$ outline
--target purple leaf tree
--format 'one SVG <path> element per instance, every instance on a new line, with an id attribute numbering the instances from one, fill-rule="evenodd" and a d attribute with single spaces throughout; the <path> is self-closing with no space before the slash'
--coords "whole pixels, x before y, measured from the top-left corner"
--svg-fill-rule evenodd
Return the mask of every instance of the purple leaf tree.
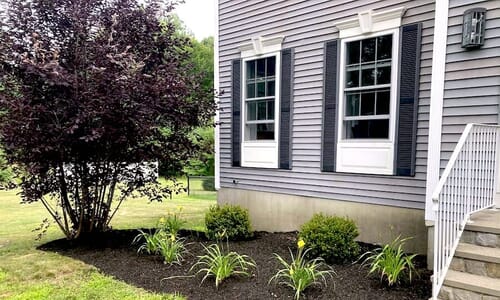
<path id="1" fill-rule="evenodd" d="M 87 233 L 107 230 L 114 214 L 124 199 L 136 196 L 146 196 L 151 200 L 160 200 L 174 191 L 158 184 L 154 170 L 156 161 L 161 160 L 173 169 L 180 169 L 185 161 L 196 151 L 196 146 L 188 136 L 193 129 L 210 123 L 215 108 L 212 91 L 202 87 L 202 78 L 193 73 L 187 49 L 191 41 L 177 34 L 168 17 L 174 6 L 171 2 L 150 0 L 139 3 L 133 0 L 5 0 L 5 7 L 0 7 L 0 70 L 0 137 L 9 162 L 20 168 L 22 176 L 21 195 L 24 202 L 41 201 L 69 240 Z"/>

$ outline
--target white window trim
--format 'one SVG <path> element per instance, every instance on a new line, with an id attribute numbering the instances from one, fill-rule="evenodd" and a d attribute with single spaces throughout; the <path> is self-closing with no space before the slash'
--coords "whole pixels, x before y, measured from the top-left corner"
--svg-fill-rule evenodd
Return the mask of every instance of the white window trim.
<path id="1" fill-rule="evenodd" d="M 337 115 L 337 172 L 343 172 L 373 174 L 394 175 L 394 146 L 396 127 L 398 95 L 399 55 L 399 46 L 400 42 L 399 33 L 399 28 L 346 38 L 341 40 L 341 50 L 338 99 L 339 105 Z M 389 139 L 345 139 L 343 134 L 344 130 L 344 121 L 345 93 L 344 89 L 345 85 L 345 51 L 347 42 L 382 36 L 382 35 L 393 34 L 393 42 L 391 68 L 391 95 L 389 127 Z"/>
<path id="2" fill-rule="evenodd" d="M 334 24 L 339 30 L 339 37 L 342 38 L 357 37 L 366 34 L 375 33 L 391 29 L 398 28 L 401 26 L 401 19 L 405 12 L 405 7 L 398 7 L 393 9 L 377 12 L 370 10 L 358 13 L 357 17 L 342 21 Z"/>
<path id="3" fill-rule="evenodd" d="M 242 60 L 242 74 L 241 78 L 242 82 L 241 107 L 241 135 L 242 139 L 241 146 L 241 167 L 248 167 L 271 168 L 278 168 L 278 147 L 279 143 L 280 105 L 281 68 L 281 43 L 282 39 L 280 39 L 279 50 L 276 50 L 277 46 L 272 46 L 276 51 L 274 52 L 258 55 L 244 57 Z M 261 58 L 271 57 L 276 56 L 275 92 L 275 108 L 274 131 L 274 140 L 249 141 L 245 140 L 245 128 L 247 116 L 246 111 L 246 62 L 249 61 Z M 251 52 L 249 49 L 247 53 Z"/>
<path id="4" fill-rule="evenodd" d="M 280 52 L 282 49 L 282 43 L 284 39 L 284 36 L 263 37 L 259 36 L 257 37 L 253 37 L 250 42 L 246 43 L 240 45 L 239 48 L 241 52 L 241 58 L 251 58 L 255 59 L 261 56 L 261 55 L 265 55 L 276 52 Z"/>

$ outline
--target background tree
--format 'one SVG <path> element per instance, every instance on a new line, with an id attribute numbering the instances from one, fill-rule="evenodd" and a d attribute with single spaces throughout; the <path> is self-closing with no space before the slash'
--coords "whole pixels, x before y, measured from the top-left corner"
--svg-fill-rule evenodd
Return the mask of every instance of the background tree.
<path id="1" fill-rule="evenodd" d="M 160 160 L 174 170 L 181 169 L 184 162 L 196 151 L 197 145 L 189 136 L 193 129 L 210 124 L 214 109 L 212 92 L 202 85 L 204 78 L 194 73 L 190 56 L 190 39 L 177 35 L 175 26 L 165 17 L 174 9 L 172 3 L 156 0 L 149 0 L 140 5 L 134 0 L 7 0 L 7 9 L 0 20 L 5 20 L 1 27 L 0 42 L 1 83 L 4 88 L 0 93 L 1 112 L 0 135 L 8 160 L 23 169 L 21 196 L 24 202 L 41 201 L 68 238 L 75 238 L 85 233 L 106 230 L 112 217 L 124 199 L 133 196 L 146 196 L 151 200 L 159 200 L 172 191 L 159 185 L 152 169 L 154 161 Z"/>
<path id="2" fill-rule="evenodd" d="M 214 154 L 214 126 L 198 127 L 189 135 L 193 142 L 198 146 L 197 150 L 187 162 L 181 172 L 160 161 L 160 171 L 162 175 L 180 176 L 183 173 L 188 175 L 203 176 L 214 176 L 215 167 Z M 197 74 L 203 76 L 202 85 L 205 89 L 212 89 L 214 85 L 214 37 L 208 37 L 198 41 L 194 35 L 179 18 L 176 14 L 170 14 L 169 21 L 175 26 L 177 36 L 190 39 L 191 43 L 187 50 L 190 54 L 190 60 L 193 74 Z M 213 189 L 213 182 L 211 189 Z"/>

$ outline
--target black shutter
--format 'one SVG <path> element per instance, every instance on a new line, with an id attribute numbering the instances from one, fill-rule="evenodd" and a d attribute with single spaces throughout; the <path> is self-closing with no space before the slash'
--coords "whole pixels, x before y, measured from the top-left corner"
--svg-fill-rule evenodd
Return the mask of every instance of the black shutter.
<path id="1" fill-rule="evenodd" d="M 417 118 L 419 83 L 419 70 L 421 35 L 421 24 L 404 25 L 401 29 L 400 62 L 399 96 L 398 111 L 397 134 L 395 146 L 396 147 L 395 160 L 395 171 L 396 175 L 405 176 L 415 176 L 416 144 Z"/>
<path id="2" fill-rule="evenodd" d="M 239 167 L 241 164 L 241 60 L 237 59 L 232 61 L 232 167 Z"/>
<path id="3" fill-rule="evenodd" d="M 327 172 L 335 172 L 336 149 L 337 113 L 337 64 L 338 60 L 337 56 L 338 50 L 338 40 L 328 41 L 325 45 L 324 70 L 324 88 L 323 127 L 322 150 L 322 155 L 321 170 Z"/>
<path id="4" fill-rule="evenodd" d="M 281 53 L 281 71 L 280 100 L 280 127 L 279 135 L 280 133 L 279 146 L 279 169 L 291 169 L 291 109 L 292 87 L 293 52 L 292 49 L 284 49 Z"/>

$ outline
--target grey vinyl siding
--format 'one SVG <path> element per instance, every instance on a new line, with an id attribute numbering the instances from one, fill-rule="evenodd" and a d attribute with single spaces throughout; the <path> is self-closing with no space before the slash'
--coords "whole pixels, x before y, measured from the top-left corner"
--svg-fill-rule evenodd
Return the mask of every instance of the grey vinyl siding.
<path id="1" fill-rule="evenodd" d="M 434 17 L 434 1 L 428 0 L 407 1 L 395 0 L 373 1 L 332 0 L 300 1 L 285 1 L 271 0 L 263 1 L 219 0 L 219 22 L 220 88 L 225 92 L 221 98 L 220 127 L 220 153 L 221 187 L 246 189 L 358 202 L 424 209 L 425 203 L 425 188 L 431 66 Z M 334 173 L 321 173 L 321 150 L 323 95 L 323 82 L 324 42 L 338 38 L 338 32 L 333 23 L 357 16 L 358 12 L 372 9 L 376 11 L 394 8 L 404 6 L 408 9 L 403 19 L 403 24 L 421 22 L 423 26 L 421 52 L 416 163 L 416 176 L 412 177 Z M 239 45 L 248 41 L 255 36 L 274 36 L 285 35 L 283 48 L 294 48 L 292 110 L 292 170 L 287 170 L 231 167 L 231 60 L 239 57 Z"/>
<path id="2" fill-rule="evenodd" d="M 449 9 L 447 51 L 443 113 L 441 161 L 441 170 L 445 167 L 466 124 L 472 122 L 494 124 L 498 123 L 500 95 L 500 0 L 491 1 L 465 0 L 451 0 Z M 461 47 L 463 12 L 473 7 L 483 7 L 487 9 L 486 16 L 485 44 L 482 48 L 473 50 L 466 50 Z"/>

